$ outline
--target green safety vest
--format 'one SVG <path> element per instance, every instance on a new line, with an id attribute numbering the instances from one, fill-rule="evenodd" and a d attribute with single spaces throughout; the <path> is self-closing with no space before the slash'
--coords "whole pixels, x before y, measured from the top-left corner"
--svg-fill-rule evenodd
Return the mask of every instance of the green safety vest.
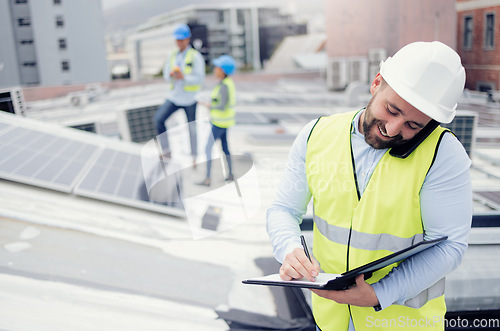
<path id="1" fill-rule="evenodd" d="M 236 95 L 236 91 L 234 83 L 232 79 L 227 77 L 222 80 L 222 84 L 219 84 L 213 89 L 211 96 L 211 107 L 210 111 L 211 123 L 216 126 L 222 128 L 228 128 L 235 125 L 235 113 Z M 214 107 L 217 107 L 220 101 L 220 89 L 223 84 L 227 86 L 228 90 L 228 100 L 226 104 L 224 109 L 218 109 Z"/>
<path id="2" fill-rule="evenodd" d="M 198 51 L 192 48 L 189 48 L 184 58 L 184 62 L 181 70 L 184 75 L 188 75 L 191 74 L 193 65 L 194 65 L 195 57 Z M 195 92 L 201 89 L 201 85 L 184 85 L 184 91 L 191 92 Z M 179 49 L 171 54 L 170 61 L 170 70 L 176 65 L 175 59 L 179 51 Z M 171 89 L 173 89 L 174 85 L 172 82 Z"/>
<path id="3" fill-rule="evenodd" d="M 350 139 L 352 124 L 355 113 L 335 115 L 319 119 L 312 131 L 308 140 L 306 156 L 306 172 L 308 184 L 314 200 L 314 237 L 313 246 L 314 254 L 324 271 L 328 273 L 340 274 L 409 246 L 423 239 L 423 226 L 421 217 L 419 193 L 427 173 L 432 164 L 441 138 L 446 130 L 441 127 L 436 128 L 406 159 L 392 157 L 387 151 L 377 165 L 364 191 L 361 199 L 358 198 Z M 446 310 L 444 298 L 444 278 L 415 297 L 400 305 L 395 304 L 377 313 L 372 307 L 359 307 L 336 303 L 313 294 L 312 303 L 315 320 L 322 330 L 347 330 L 350 316 L 357 331 L 378 329 L 389 330 L 413 329 L 443 330 L 444 316 Z M 375 272 L 366 282 L 373 284 L 388 274 L 391 269 L 400 263 L 396 263 Z"/>

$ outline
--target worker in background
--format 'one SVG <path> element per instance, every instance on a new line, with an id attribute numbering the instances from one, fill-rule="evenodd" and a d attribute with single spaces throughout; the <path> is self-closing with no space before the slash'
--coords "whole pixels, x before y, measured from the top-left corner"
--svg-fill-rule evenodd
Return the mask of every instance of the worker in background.
<path id="1" fill-rule="evenodd" d="M 231 158 L 227 140 L 227 132 L 229 127 L 235 125 L 235 114 L 236 92 L 235 86 L 233 81 L 229 76 L 233 74 L 236 68 L 235 60 L 230 55 L 222 55 L 212 61 L 215 66 L 214 71 L 214 75 L 219 81 L 212 91 L 211 96 L 211 103 L 206 105 L 210 108 L 211 133 L 209 136 L 206 147 L 207 163 L 207 169 L 206 178 L 199 185 L 211 186 L 211 178 L 212 148 L 216 140 L 220 139 L 223 151 L 225 155 L 228 167 L 228 175 L 225 181 L 232 181 L 234 178 L 232 170 Z"/>
<path id="2" fill-rule="evenodd" d="M 312 306 L 315 320 L 319 330 L 359 330 L 415 328 L 427 330 L 443 330 L 445 308 L 444 293 L 444 277 L 459 265 L 465 252 L 472 218 L 472 192 L 469 172 L 471 161 L 457 138 L 438 124 L 451 122 L 455 116 L 457 103 L 465 85 L 465 71 L 456 52 L 440 42 L 416 42 L 407 45 L 385 61 L 370 86 L 372 97 L 365 109 L 353 112 L 337 114 L 312 121 L 301 130 L 292 147 L 285 172 L 276 197 L 267 214 L 267 227 L 276 259 L 283 264 L 278 272 L 283 280 L 305 277 L 313 281 L 321 270 L 327 273 L 340 274 L 421 241 L 447 236 L 447 240 L 423 252 L 375 272 L 366 281 L 363 274 L 357 277 L 355 286 L 341 291 L 312 290 Z M 313 258 L 311 263 L 302 249 L 299 226 L 312 196 L 314 205 Z"/>
<path id="3" fill-rule="evenodd" d="M 166 81 L 171 83 L 171 90 L 165 102 L 158 109 L 154 117 L 154 121 L 158 132 L 164 157 L 170 158 L 171 154 L 165 122 L 175 111 L 181 108 L 185 111 L 189 127 L 190 145 L 193 158 L 193 166 L 196 166 L 197 145 L 196 116 L 196 108 L 197 104 L 195 98 L 203 83 L 205 76 L 205 63 L 202 55 L 196 50 L 190 46 L 191 30 L 185 23 L 176 27 L 173 35 L 179 48 L 171 54 L 167 59 L 163 71 L 163 76 Z"/>

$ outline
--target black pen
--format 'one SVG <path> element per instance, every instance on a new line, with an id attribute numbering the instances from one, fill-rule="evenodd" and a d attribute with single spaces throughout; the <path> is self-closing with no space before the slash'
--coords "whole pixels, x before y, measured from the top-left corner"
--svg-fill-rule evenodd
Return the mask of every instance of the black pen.
<path id="1" fill-rule="evenodd" d="M 301 240 L 301 243 L 305 252 L 306 255 L 311 263 L 312 263 L 312 262 L 306 243 L 306 241 L 303 235 L 300 236 Z"/>

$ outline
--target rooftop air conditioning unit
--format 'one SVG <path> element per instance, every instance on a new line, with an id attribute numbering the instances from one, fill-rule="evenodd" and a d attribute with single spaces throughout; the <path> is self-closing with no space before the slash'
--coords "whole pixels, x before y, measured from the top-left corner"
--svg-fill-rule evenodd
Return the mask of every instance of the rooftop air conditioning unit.
<path id="1" fill-rule="evenodd" d="M 368 57 L 370 64 L 374 64 L 379 65 L 381 61 L 385 61 L 387 58 L 387 53 L 386 49 L 380 48 L 373 48 L 375 49 L 370 49 L 368 52 Z"/>
<path id="2" fill-rule="evenodd" d="M 25 116 L 25 112 L 26 108 L 25 103 L 24 96 L 21 88 L 10 88 L 8 89 L 0 89 L 0 111 L 2 111 L 22 116 Z"/>
<path id="3" fill-rule="evenodd" d="M 332 58 L 328 60 L 327 71 L 327 86 L 329 89 L 336 90 L 344 89 L 348 85 L 347 64 L 347 59 L 343 58 Z"/>
<path id="4" fill-rule="evenodd" d="M 354 58 L 349 58 L 349 80 L 348 78 L 349 83 L 354 82 L 362 82 L 367 83 L 368 81 L 368 59 L 364 57 L 352 57 Z"/>
<path id="5" fill-rule="evenodd" d="M 72 106 L 77 107 L 82 107 L 88 104 L 89 103 L 89 99 L 86 93 L 78 92 L 74 92 L 76 93 L 69 93 L 67 96 L 69 102 Z"/>
<path id="6" fill-rule="evenodd" d="M 370 62 L 368 70 L 369 71 L 368 76 L 369 80 L 373 80 L 379 72 L 380 70 L 380 65 L 378 64 L 371 64 Z"/>

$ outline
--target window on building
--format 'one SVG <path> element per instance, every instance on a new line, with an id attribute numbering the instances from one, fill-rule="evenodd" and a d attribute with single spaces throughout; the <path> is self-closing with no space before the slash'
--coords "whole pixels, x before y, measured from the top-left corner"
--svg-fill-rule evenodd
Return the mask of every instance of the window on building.
<path id="1" fill-rule="evenodd" d="M 495 14 L 493 13 L 488 13 L 486 14 L 485 25 L 485 33 L 484 46 L 486 49 L 490 49 L 494 48 L 495 30 Z"/>
<path id="2" fill-rule="evenodd" d="M 495 84 L 493 82 L 489 82 L 480 81 L 476 82 L 476 90 L 483 92 L 486 92 L 496 90 L 495 88 Z"/>
<path id="3" fill-rule="evenodd" d="M 67 49 L 67 42 L 65 38 L 60 38 L 58 41 L 59 48 L 60 50 L 64 50 Z"/>
<path id="4" fill-rule="evenodd" d="M 471 16 L 467 16 L 465 18 L 464 16 L 464 21 L 463 42 L 463 48 L 466 49 L 470 49 L 472 48 L 473 28 L 473 17 Z"/>
<path id="5" fill-rule="evenodd" d="M 28 3 L 28 0 L 15 0 L 15 4 L 24 4 Z"/>
<path id="6" fill-rule="evenodd" d="M 225 11 L 221 10 L 219 11 L 218 12 L 218 23 L 223 23 L 224 21 L 224 12 Z"/>
<path id="7" fill-rule="evenodd" d="M 36 65 L 36 61 L 26 61 L 21 64 L 25 67 L 35 67 Z"/>
<path id="8" fill-rule="evenodd" d="M 64 20 L 62 16 L 58 16 L 55 18 L 56 22 L 56 26 L 57 28 L 61 28 L 64 27 Z"/>
<path id="9" fill-rule="evenodd" d="M 245 18 L 244 11 L 242 9 L 238 9 L 237 12 L 237 24 L 241 26 L 244 26 L 245 24 Z"/>
<path id="10" fill-rule="evenodd" d="M 62 4 L 62 0 L 53 0 L 53 4 L 56 5 L 61 5 Z"/>
<path id="11" fill-rule="evenodd" d="M 24 17 L 26 18 L 19 18 L 17 19 L 18 23 L 18 26 L 29 26 L 31 25 L 31 21 L 29 17 Z"/>
<path id="12" fill-rule="evenodd" d="M 33 39 L 27 39 L 25 40 L 21 40 L 19 43 L 22 45 L 30 45 L 34 43 Z"/>
<path id="13" fill-rule="evenodd" d="M 61 70 L 64 72 L 68 72 L 70 70 L 70 66 L 69 61 L 62 61 L 61 64 Z"/>

